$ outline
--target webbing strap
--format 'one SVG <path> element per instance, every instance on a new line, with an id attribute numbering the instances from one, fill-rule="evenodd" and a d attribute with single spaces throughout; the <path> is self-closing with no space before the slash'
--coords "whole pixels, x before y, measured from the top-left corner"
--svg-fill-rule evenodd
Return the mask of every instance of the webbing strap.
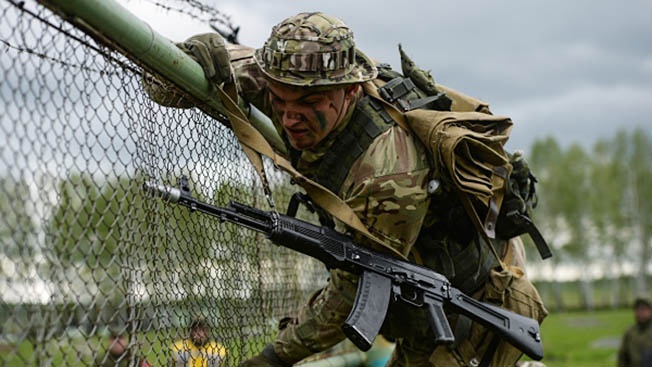
<path id="1" fill-rule="evenodd" d="M 303 187 L 314 202 L 336 218 L 366 237 L 382 249 L 390 251 L 394 255 L 404 259 L 404 255 L 386 244 L 376 236 L 372 234 L 355 213 L 341 198 L 323 186 L 306 177 L 296 170 L 287 159 L 277 154 L 261 133 L 250 124 L 244 112 L 222 88 L 215 86 L 219 97 L 226 109 L 226 114 L 229 119 L 231 126 L 245 153 L 263 182 L 264 186 L 268 184 L 261 155 L 265 155 L 273 160 L 274 164 L 289 173 L 297 183 Z"/>
<path id="2" fill-rule="evenodd" d="M 469 194 L 460 192 L 460 198 L 472 222 L 487 244 L 490 248 L 492 253 L 502 268 L 506 268 L 501 258 L 494 246 L 490 236 L 485 230 L 485 227 L 482 222 L 476 210 L 471 201 Z"/>
<path id="3" fill-rule="evenodd" d="M 341 187 L 349 173 L 352 166 L 369 147 L 376 137 L 396 124 L 377 101 L 369 96 L 364 96 L 357 104 L 349 122 L 336 138 L 334 143 L 321 159 L 319 166 L 310 177 L 317 182 L 335 193 L 339 192 Z M 376 119 L 372 117 L 376 111 L 380 118 Z"/>
<path id="4" fill-rule="evenodd" d="M 497 335 L 493 335 L 489 345 L 486 350 L 478 367 L 490 367 L 491 362 L 498 348 L 499 344 L 501 340 Z"/>
<path id="5" fill-rule="evenodd" d="M 405 116 L 393 105 L 382 98 L 379 93 L 376 86 L 370 81 L 366 81 L 368 82 L 363 83 L 363 89 L 366 94 L 371 96 L 382 103 L 385 108 L 386 112 L 391 116 L 394 121 L 406 131 L 411 131 L 408 124 Z"/>

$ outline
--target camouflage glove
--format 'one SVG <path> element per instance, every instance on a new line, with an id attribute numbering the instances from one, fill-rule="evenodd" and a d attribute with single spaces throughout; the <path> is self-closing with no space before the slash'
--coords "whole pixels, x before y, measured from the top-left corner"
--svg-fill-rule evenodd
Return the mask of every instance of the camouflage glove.
<path id="1" fill-rule="evenodd" d="M 274 349 L 272 344 L 268 344 L 263 350 L 260 354 L 242 362 L 238 367 L 290 367 L 293 365 L 284 361 L 277 355 Z"/>
<path id="2" fill-rule="evenodd" d="M 175 44 L 180 49 L 190 56 L 201 65 L 205 75 L 208 79 L 218 84 L 226 82 L 232 81 L 233 75 L 230 63 L 230 59 L 224 39 L 218 33 L 206 33 L 193 36 L 183 42 Z"/>

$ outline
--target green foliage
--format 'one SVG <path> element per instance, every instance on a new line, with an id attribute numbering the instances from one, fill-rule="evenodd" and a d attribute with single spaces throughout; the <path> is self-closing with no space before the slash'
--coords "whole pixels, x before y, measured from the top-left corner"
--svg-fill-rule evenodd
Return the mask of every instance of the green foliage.
<path id="1" fill-rule="evenodd" d="M 634 285 L 636 280 L 633 276 L 629 276 L 612 279 L 606 278 L 595 280 L 593 283 L 591 298 L 594 302 L 595 309 L 599 309 L 625 307 L 630 307 L 637 295 Z M 535 281 L 534 283 L 542 298 L 548 310 L 553 313 L 564 311 L 577 311 L 582 310 L 584 306 L 579 294 L 582 286 L 581 281 L 577 280 L 564 282 L 552 280 L 553 281 Z M 652 276 L 648 276 L 647 282 L 652 281 Z"/>
<path id="2" fill-rule="evenodd" d="M 570 262 L 588 264 L 595 260 L 609 260 L 613 265 L 608 270 L 618 270 L 626 260 L 646 265 L 652 256 L 651 246 L 652 226 L 652 161 L 642 157 L 652 157 L 652 142 L 642 129 L 631 132 L 620 132 L 611 138 L 598 141 L 589 153 L 582 146 L 575 144 L 563 149 L 554 139 L 549 137 L 535 142 L 528 160 L 538 180 L 537 188 L 539 203 L 533 214 L 536 221 L 554 248 L 553 263 Z M 641 251 L 636 251 L 635 242 L 640 243 Z"/>
<path id="3" fill-rule="evenodd" d="M 3 219 L 0 222 L 0 244 L 3 250 L 2 253 L 11 258 L 19 258 L 22 256 L 33 256 L 34 250 L 34 243 L 33 239 L 35 235 L 36 225 L 31 209 L 26 203 L 30 202 L 30 196 L 28 183 L 22 180 L 18 180 L 8 177 L 0 177 L 0 191 L 6 195 L 0 196 L 0 215 Z"/>
<path id="4" fill-rule="evenodd" d="M 54 238 L 54 251 L 61 260 L 68 264 L 86 262 L 90 268 L 97 267 L 101 264 L 108 265 L 115 254 L 119 244 L 117 235 L 120 219 L 126 216 L 120 212 L 120 201 L 124 201 L 125 196 L 123 191 L 118 183 L 103 185 L 93 181 L 91 177 L 82 174 L 72 176 L 59 184 L 58 191 L 60 198 L 59 202 L 51 221 L 50 236 Z"/>

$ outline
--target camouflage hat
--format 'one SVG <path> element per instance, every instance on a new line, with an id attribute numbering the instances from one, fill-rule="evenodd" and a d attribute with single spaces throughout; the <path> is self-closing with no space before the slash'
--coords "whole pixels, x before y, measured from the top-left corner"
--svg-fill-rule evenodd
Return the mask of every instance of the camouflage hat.
<path id="1" fill-rule="evenodd" d="M 256 50 L 255 61 L 266 76 L 280 83 L 298 86 L 324 86 L 348 84 L 367 81 L 376 78 L 377 70 L 372 60 L 355 48 L 353 33 L 350 28 L 339 19 L 317 12 L 311 13 L 301 13 L 284 20 L 273 28 L 270 36 L 262 48 Z"/>

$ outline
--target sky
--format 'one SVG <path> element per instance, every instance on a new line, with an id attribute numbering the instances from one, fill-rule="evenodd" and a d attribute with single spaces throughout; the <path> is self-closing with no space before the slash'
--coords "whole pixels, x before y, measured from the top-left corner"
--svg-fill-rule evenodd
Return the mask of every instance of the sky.
<path id="1" fill-rule="evenodd" d="M 603 0 L 568 0 L 416 1 L 299 1 L 228 0 L 208 3 L 230 17 L 233 24 L 240 26 L 239 41 L 254 48 L 262 46 L 272 27 L 285 18 L 304 11 L 323 11 L 341 19 L 352 28 L 358 48 L 377 60 L 389 63 L 400 71 L 398 43 L 419 66 L 431 72 L 437 82 L 488 102 L 494 113 L 511 117 L 514 125 L 507 148 L 528 150 L 534 141 L 553 136 L 564 148 L 576 142 L 589 150 L 598 139 L 609 139 L 616 131 L 643 128 L 652 138 L 652 115 L 648 109 L 652 104 L 652 2 L 648 0 L 607 1 Z M 179 41 L 195 33 L 206 32 L 208 28 L 190 26 L 178 20 L 170 21 L 167 15 L 135 0 L 122 0 L 138 16 L 149 23 L 154 30 L 175 41 Z"/>

